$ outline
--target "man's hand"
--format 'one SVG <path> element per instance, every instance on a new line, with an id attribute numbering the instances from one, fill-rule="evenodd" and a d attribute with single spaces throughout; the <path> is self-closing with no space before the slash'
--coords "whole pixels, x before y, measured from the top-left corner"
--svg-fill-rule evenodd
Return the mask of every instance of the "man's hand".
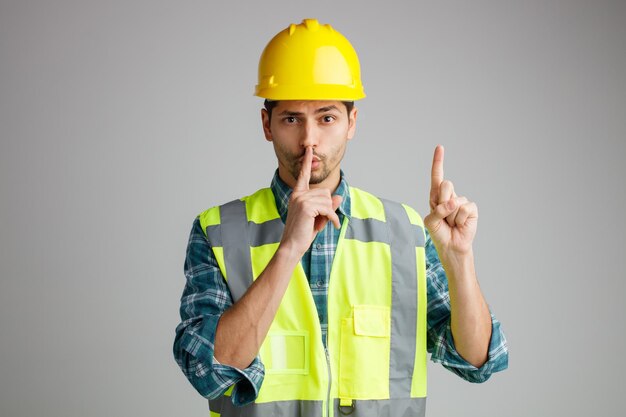
<path id="1" fill-rule="evenodd" d="M 306 252 L 319 231 L 323 230 L 329 220 L 333 223 L 337 229 L 341 227 L 339 219 L 335 212 L 342 200 L 341 196 L 331 196 L 331 191 L 323 188 L 313 189 L 309 188 L 313 155 L 313 147 L 307 147 L 304 155 L 300 173 L 289 202 L 287 219 L 281 242 L 281 246 L 289 248 L 293 255 L 299 258 Z"/>
<path id="2" fill-rule="evenodd" d="M 438 145 L 435 149 L 431 173 L 430 208 L 430 214 L 424 218 L 424 223 L 427 228 L 440 255 L 447 257 L 458 257 L 471 253 L 473 240 L 477 229 L 478 212 L 476 204 L 465 197 L 457 197 L 452 182 L 444 179 L 443 163 L 444 159 L 444 146 Z"/>
<path id="3" fill-rule="evenodd" d="M 476 277 L 472 247 L 472 243 L 476 232 L 478 215 L 476 204 L 456 195 L 452 183 L 444 178 L 443 170 L 444 150 L 440 145 L 435 148 L 431 175 L 430 214 L 424 218 L 424 223 L 432 238 L 448 279 L 451 310 L 451 329 L 456 350 L 466 360 L 479 369 L 488 359 L 488 350 L 491 334 L 491 322 L 490 313 L 479 286 Z"/>

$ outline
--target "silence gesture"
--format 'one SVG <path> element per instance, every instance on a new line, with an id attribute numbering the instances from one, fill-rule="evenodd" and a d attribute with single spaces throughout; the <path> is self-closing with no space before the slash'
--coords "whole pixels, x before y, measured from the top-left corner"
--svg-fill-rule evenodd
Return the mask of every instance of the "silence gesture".
<path id="1" fill-rule="evenodd" d="M 337 229 L 341 227 L 339 218 L 335 212 L 342 200 L 341 196 L 332 196 L 329 189 L 322 188 L 310 189 L 309 184 L 311 173 L 313 157 L 313 147 L 307 147 L 303 156 L 301 170 L 289 201 L 288 213 L 281 243 L 290 247 L 300 256 L 304 254 L 311 244 L 317 233 L 324 229 L 328 221 L 332 222 Z"/>
<path id="2" fill-rule="evenodd" d="M 424 218 L 424 222 L 439 253 L 444 257 L 463 255 L 470 253 L 472 248 L 472 244 L 477 228 L 478 212 L 476 204 L 465 197 L 457 197 L 452 182 L 444 179 L 443 163 L 444 159 L 444 147 L 439 145 L 435 148 L 431 173 L 430 208 L 430 214 Z"/>

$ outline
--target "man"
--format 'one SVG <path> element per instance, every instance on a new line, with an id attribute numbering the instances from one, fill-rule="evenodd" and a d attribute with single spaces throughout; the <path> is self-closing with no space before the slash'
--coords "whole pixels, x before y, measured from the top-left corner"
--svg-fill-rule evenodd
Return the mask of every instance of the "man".
<path id="1" fill-rule="evenodd" d="M 354 136 L 357 116 L 353 101 L 364 97 L 357 54 L 347 40 L 329 26 L 307 18 L 299 25 L 291 25 L 272 39 L 261 56 L 256 94 L 267 99 L 261 113 L 265 138 L 272 143 L 279 164 L 270 188 L 203 212 L 194 220 L 185 263 L 187 282 L 181 301 L 181 324 L 177 327 L 173 353 L 183 372 L 198 391 L 208 399 L 212 416 L 368 416 L 425 415 L 427 351 L 432 353 L 432 359 L 469 381 L 481 382 L 507 367 L 508 353 L 498 322 L 492 317 L 476 280 L 472 248 L 478 218 L 476 204 L 457 194 L 443 173 L 444 149 L 439 145 L 435 150 L 431 174 L 430 214 L 423 219 L 410 207 L 381 199 L 348 184 L 340 168 L 347 142 Z"/>

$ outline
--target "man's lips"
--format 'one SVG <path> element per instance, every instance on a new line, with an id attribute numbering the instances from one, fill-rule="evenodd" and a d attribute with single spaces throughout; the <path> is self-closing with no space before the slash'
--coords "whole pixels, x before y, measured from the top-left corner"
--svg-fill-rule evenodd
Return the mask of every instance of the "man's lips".
<path id="1" fill-rule="evenodd" d="M 320 160 L 322 159 L 315 155 L 313 155 L 312 162 L 317 162 L 322 161 Z M 297 160 L 301 163 L 303 163 L 304 157 L 304 155 Z"/>
<path id="2" fill-rule="evenodd" d="M 311 170 L 315 170 L 320 166 L 321 162 L 321 158 L 318 157 L 314 155 L 311 162 Z M 299 158 L 299 162 L 300 166 L 302 166 L 304 161 L 304 157 L 300 157 L 302 158 Z"/>

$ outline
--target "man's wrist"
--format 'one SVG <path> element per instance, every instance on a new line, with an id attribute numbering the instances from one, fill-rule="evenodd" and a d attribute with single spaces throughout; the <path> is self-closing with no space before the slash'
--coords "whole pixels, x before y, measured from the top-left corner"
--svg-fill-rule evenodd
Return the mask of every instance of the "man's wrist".
<path id="1" fill-rule="evenodd" d="M 458 279 L 469 276 L 475 276 L 474 269 L 474 256 L 473 251 L 470 247 L 470 250 L 462 253 L 449 252 L 442 255 L 440 259 L 445 271 L 449 276 L 449 278 Z"/>
<path id="2" fill-rule="evenodd" d="M 285 262 L 294 264 L 294 267 L 303 257 L 304 253 L 296 247 L 288 242 L 281 241 L 275 255 L 277 259 Z"/>

